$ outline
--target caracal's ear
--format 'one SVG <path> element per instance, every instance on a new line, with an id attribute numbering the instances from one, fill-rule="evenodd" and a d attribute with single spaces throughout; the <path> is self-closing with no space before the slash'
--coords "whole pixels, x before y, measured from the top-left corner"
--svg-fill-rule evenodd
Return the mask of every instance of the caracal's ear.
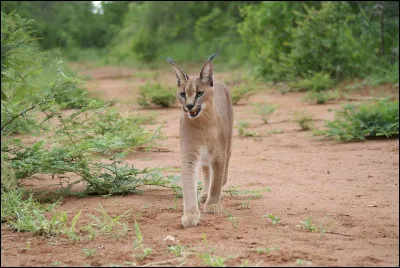
<path id="1" fill-rule="evenodd" d="M 202 69 L 200 73 L 200 81 L 210 86 L 211 88 L 213 85 L 213 73 L 212 60 L 216 55 L 215 53 L 209 57 Z"/>
<path id="2" fill-rule="evenodd" d="M 178 86 L 180 86 L 183 80 L 187 80 L 189 79 L 188 75 L 184 72 L 176 65 L 172 59 L 168 57 L 167 60 L 167 61 L 173 65 L 173 68 L 175 72 L 177 78 L 177 82 Z"/>

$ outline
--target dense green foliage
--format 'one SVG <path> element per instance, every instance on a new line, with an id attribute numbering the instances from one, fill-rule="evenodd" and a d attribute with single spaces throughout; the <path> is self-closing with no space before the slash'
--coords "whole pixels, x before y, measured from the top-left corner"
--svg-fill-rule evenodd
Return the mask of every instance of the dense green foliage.
<path id="1" fill-rule="evenodd" d="M 129 9 L 126 14 L 123 26 L 115 39 L 109 45 L 111 61 L 119 60 L 134 59 L 144 62 L 162 61 L 165 57 L 170 56 L 179 62 L 202 61 L 213 52 L 218 52 L 221 60 L 227 62 L 238 65 L 245 59 L 246 54 L 245 47 L 242 46 L 239 34 L 236 30 L 236 25 L 241 19 L 239 15 L 240 8 L 246 4 L 242 2 L 196 2 L 190 1 L 177 3 L 172 1 L 161 2 L 146 1 L 129 3 Z"/>
<path id="2" fill-rule="evenodd" d="M 23 2 L 2 2 L 2 11 L 6 13 L 16 10 L 20 16 L 37 20 L 35 28 L 41 47 L 45 49 L 64 49 L 72 59 L 101 57 L 107 63 L 147 63 L 160 64 L 168 55 L 178 62 L 194 62 L 202 61 L 213 52 L 219 53 L 220 68 L 239 67 L 249 63 L 254 69 L 253 73 L 274 81 L 295 81 L 300 78 L 308 79 L 316 73 L 327 74 L 336 81 L 351 77 L 374 77 L 373 83 L 381 83 L 385 82 L 398 83 L 399 14 L 399 2 L 369 1 L 365 2 L 355 1 L 334 2 L 330 1 L 304 1 L 300 2 L 278 1 L 196 2 L 192 1 L 180 2 L 169 1 L 165 2 L 147 1 L 113 1 L 101 2 L 101 9 L 97 10 L 90 1 L 77 2 L 51 1 Z M 93 48 L 100 49 L 101 53 L 94 52 Z"/>
<path id="3" fill-rule="evenodd" d="M 345 105 L 342 110 L 337 111 L 335 115 L 335 120 L 325 122 L 326 130 L 319 130 L 315 132 L 318 135 L 322 135 L 337 140 L 349 141 L 350 140 L 363 140 L 367 138 L 380 137 L 387 137 L 398 136 L 399 132 L 399 102 L 398 101 L 383 100 L 385 101 L 372 102 L 359 105 L 349 104 Z"/>
<path id="4" fill-rule="evenodd" d="M 94 7 L 91 1 L 4 1 L 1 5 L 1 11 L 7 14 L 15 10 L 21 17 L 35 20 L 36 37 L 39 37 L 39 43 L 43 49 L 64 48 L 89 48 L 94 47 L 98 48 L 105 47 L 108 43 L 115 35 L 123 21 L 128 3 L 127 1 L 118 1 L 110 3 L 106 2 L 102 3 L 103 14 L 93 12 Z"/>
<path id="5" fill-rule="evenodd" d="M 263 2 L 257 6 L 249 6 L 242 10 L 244 16 L 244 22 L 239 25 L 239 31 L 244 39 L 250 46 L 251 59 L 258 69 L 260 74 L 274 80 L 292 80 L 297 77 L 307 78 L 317 72 L 324 72 L 337 79 L 342 79 L 348 77 L 363 77 L 378 72 L 382 73 L 393 65 L 398 65 L 398 41 L 399 35 L 398 2 L 335 2 L 324 1 L 320 2 Z M 378 70 L 377 66 L 384 70 Z"/>

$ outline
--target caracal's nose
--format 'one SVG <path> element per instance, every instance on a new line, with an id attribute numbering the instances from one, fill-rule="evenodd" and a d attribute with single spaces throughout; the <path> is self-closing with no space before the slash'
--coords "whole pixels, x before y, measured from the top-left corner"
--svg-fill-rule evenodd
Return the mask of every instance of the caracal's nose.
<path id="1" fill-rule="evenodd" d="M 194 104 L 187 104 L 186 106 L 189 110 L 190 112 L 191 110 L 194 106 Z"/>

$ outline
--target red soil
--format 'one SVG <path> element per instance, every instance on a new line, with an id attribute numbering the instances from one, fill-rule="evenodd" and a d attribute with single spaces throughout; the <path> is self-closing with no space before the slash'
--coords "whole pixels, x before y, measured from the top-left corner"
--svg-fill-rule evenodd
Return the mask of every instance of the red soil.
<path id="1" fill-rule="evenodd" d="M 129 223 L 130 230 L 123 236 L 99 236 L 92 240 L 84 239 L 75 243 L 64 238 L 47 238 L 27 233 L 15 233 L 2 226 L 1 239 L 1 266 L 107 266 L 114 265 L 127 266 L 142 265 L 155 266 L 161 261 L 172 260 L 159 264 L 176 266 L 184 262 L 184 266 L 205 266 L 199 254 L 213 248 L 213 255 L 222 257 L 235 256 L 224 263 L 230 266 L 238 266 L 248 258 L 248 265 L 274 266 L 399 266 L 399 144 L 397 139 L 345 143 L 316 140 L 308 131 L 302 131 L 298 125 L 288 120 L 292 112 L 304 110 L 313 115 L 317 126 L 322 126 L 325 119 L 333 119 L 334 113 L 327 110 L 340 108 L 345 101 L 336 101 L 323 105 L 311 105 L 302 101 L 304 93 L 291 93 L 283 95 L 276 91 L 270 90 L 258 94 L 234 107 L 235 125 L 240 121 L 250 121 L 250 130 L 258 132 L 263 136 L 259 139 L 238 137 L 238 131 L 234 129 L 233 148 L 227 186 L 238 186 L 242 189 L 255 190 L 267 186 L 271 188 L 271 192 L 265 192 L 260 198 L 250 199 L 225 195 L 222 202 L 223 209 L 236 217 L 237 226 L 223 213 L 217 215 L 203 214 L 199 226 L 185 229 L 181 226 L 182 198 L 175 202 L 172 190 L 150 187 L 141 194 L 107 197 L 64 198 L 59 210 L 68 212 L 69 220 L 82 209 L 82 215 L 78 222 L 78 227 L 90 221 L 88 214 L 94 214 L 99 202 L 112 217 L 132 208 L 131 217 L 120 221 Z M 84 65 L 74 65 L 81 73 L 93 77 L 87 83 L 88 90 L 107 100 L 115 100 L 116 106 L 123 111 L 135 109 L 147 114 L 153 109 L 140 109 L 135 100 L 138 95 L 138 86 L 152 80 L 174 86 L 175 80 L 172 70 L 159 72 L 152 77 L 151 72 L 111 67 L 84 69 Z M 160 142 L 162 150 L 142 151 L 130 154 L 126 162 L 139 168 L 152 167 L 180 167 L 179 140 L 179 107 L 167 109 L 156 109 L 158 123 L 165 122 L 163 130 L 168 139 Z M 135 220 L 139 221 L 144 241 L 144 247 L 152 247 L 152 253 L 145 260 L 136 260 L 132 247 L 135 239 L 134 224 Z M 279 105 L 268 124 L 263 124 L 259 116 L 252 111 L 252 102 L 265 102 Z M 170 234 L 192 253 L 183 258 L 178 259 L 168 251 L 167 244 L 177 244 L 176 241 L 163 241 Z M 54 182 L 49 179 L 31 182 L 31 188 L 38 190 L 48 190 Z M 311 232 L 300 227 L 306 217 L 311 217 L 319 231 Z M 227 73 L 218 74 L 218 63 L 214 67 L 217 80 L 229 80 L 233 74 Z M 269 218 L 262 218 L 268 212 L 280 217 L 282 221 L 274 226 Z M 269 253 L 257 253 L 256 248 L 280 248 Z M 92 258 L 85 256 L 84 249 L 97 249 Z"/>

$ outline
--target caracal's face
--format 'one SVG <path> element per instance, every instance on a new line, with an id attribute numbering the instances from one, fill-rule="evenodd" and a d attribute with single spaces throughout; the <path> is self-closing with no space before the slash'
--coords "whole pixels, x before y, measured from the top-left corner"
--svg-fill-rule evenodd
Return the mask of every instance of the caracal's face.
<path id="1" fill-rule="evenodd" d="M 195 119 L 201 117 L 203 113 L 207 113 L 207 109 L 212 106 L 213 96 L 213 89 L 208 85 L 202 82 L 197 78 L 190 78 L 182 82 L 177 91 L 177 98 L 179 102 L 182 106 L 184 112 L 185 112 L 189 119 Z"/>

